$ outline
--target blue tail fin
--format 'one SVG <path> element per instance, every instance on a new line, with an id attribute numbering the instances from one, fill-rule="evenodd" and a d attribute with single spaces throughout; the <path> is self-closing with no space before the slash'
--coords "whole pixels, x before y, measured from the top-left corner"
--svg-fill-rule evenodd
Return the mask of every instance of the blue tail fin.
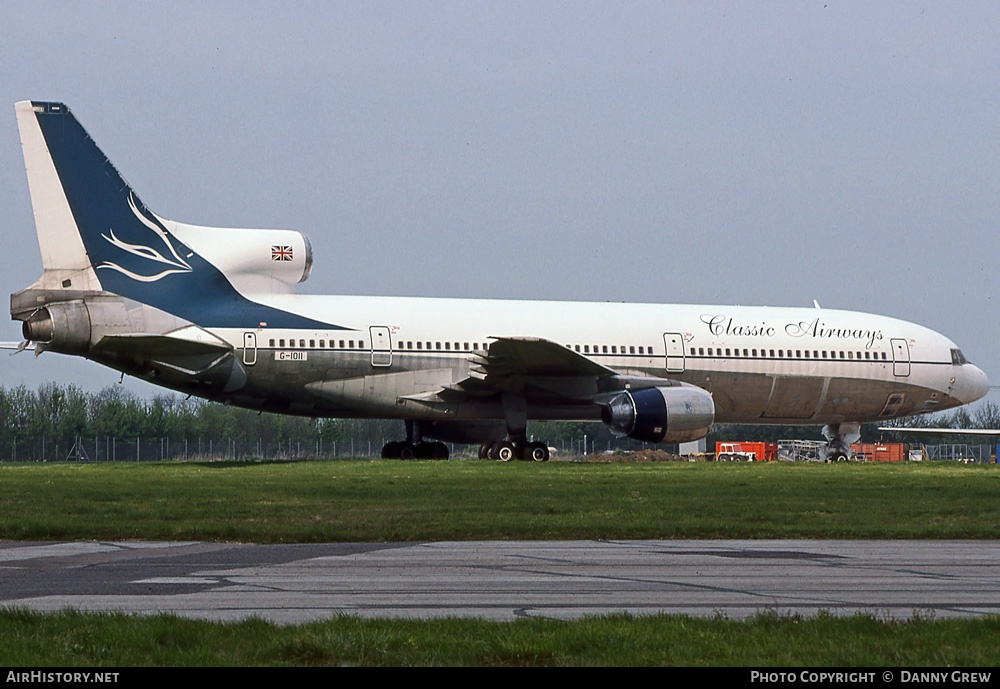
<path id="1" fill-rule="evenodd" d="M 286 230 L 235 230 L 197 227 L 165 220 L 148 209 L 63 103 L 24 101 L 16 106 L 44 270 L 41 286 L 106 291 L 144 303 L 203 326 L 249 328 L 265 322 L 271 327 L 332 327 L 326 324 L 259 303 L 239 285 L 266 285 L 254 294 L 264 294 L 305 279 L 311 265 L 311 249 L 303 234 Z"/>

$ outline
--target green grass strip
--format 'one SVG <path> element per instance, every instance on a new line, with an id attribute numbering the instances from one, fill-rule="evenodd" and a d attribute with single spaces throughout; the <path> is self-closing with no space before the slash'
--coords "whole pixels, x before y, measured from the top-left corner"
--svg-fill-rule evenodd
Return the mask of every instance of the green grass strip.
<path id="1" fill-rule="evenodd" d="M 996 465 L 920 464 L 717 464 L 695 463 L 613 464 L 553 462 L 544 464 L 477 461 L 405 462 L 384 460 L 272 463 L 0 464 L 0 538 L 23 540 L 88 539 L 113 540 L 204 540 L 270 543 L 295 542 L 372 542 L 506 539 L 675 539 L 679 538 L 1000 539 L 1000 470 Z"/>
<path id="2" fill-rule="evenodd" d="M 165 614 L 153 617 L 67 612 L 52 615 L 0 610 L 0 664 L 7 666 L 117 667 L 178 665 L 185 666 L 781 666 L 839 667 L 962 666 L 995 667 L 1000 659 L 1000 618 L 941 620 L 918 618 L 904 622 L 882 622 L 868 616 L 796 618 L 763 614 L 745 621 L 667 616 L 639 617 L 617 616 L 590 618 L 569 622 L 524 619 L 509 623 L 456 619 L 421 621 L 364 620 L 342 617 L 319 623 L 282 627 L 258 620 L 224 624 L 187 620 Z"/>

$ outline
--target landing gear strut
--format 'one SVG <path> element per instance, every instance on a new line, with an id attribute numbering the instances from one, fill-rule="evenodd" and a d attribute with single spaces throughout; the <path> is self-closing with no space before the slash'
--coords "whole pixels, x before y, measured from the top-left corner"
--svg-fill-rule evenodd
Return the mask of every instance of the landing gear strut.
<path id="1" fill-rule="evenodd" d="M 838 425 L 824 425 L 822 432 L 827 441 L 827 445 L 821 449 L 823 460 L 828 462 L 835 461 L 848 461 L 852 455 L 850 445 L 860 440 L 860 424 L 844 422 Z"/>
<path id="2" fill-rule="evenodd" d="M 491 459 L 506 462 L 514 459 L 541 462 L 549 460 L 550 454 L 546 443 L 538 441 L 528 442 L 526 435 L 526 426 L 527 422 L 526 401 L 524 397 L 516 394 L 503 394 L 501 397 L 507 429 L 507 438 L 501 441 L 484 443 L 479 449 L 479 458 L 484 459 Z"/>

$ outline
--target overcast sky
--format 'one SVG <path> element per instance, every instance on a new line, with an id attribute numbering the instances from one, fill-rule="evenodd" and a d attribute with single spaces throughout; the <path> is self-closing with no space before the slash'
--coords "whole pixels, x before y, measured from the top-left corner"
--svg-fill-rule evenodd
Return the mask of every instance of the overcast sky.
<path id="1" fill-rule="evenodd" d="M 4 2 L 0 7 L 0 206 L 4 293 L 29 285 L 41 271 L 13 104 L 27 98 L 65 101 L 148 206 L 163 217 L 197 224 L 297 229 L 311 237 L 316 264 L 303 292 L 398 295 L 781 305 L 821 306 L 881 313 L 920 323 L 948 335 L 999 384 L 997 322 L 1000 204 L 1000 3 L 828 2 L 394 2 L 196 3 Z M 51 354 L 0 356 L 0 386 L 70 381 L 92 391 L 117 382 L 118 373 L 77 359 Z M 19 323 L 0 324 L 0 340 L 20 339 Z M 155 388 L 134 382 L 131 389 L 150 396 Z"/>

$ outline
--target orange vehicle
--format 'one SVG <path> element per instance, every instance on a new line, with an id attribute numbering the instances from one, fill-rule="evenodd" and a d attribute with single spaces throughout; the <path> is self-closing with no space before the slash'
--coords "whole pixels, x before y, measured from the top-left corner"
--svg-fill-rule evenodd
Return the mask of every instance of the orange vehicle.
<path id="1" fill-rule="evenodd" d="M 777 460 L 778 444 L 773 442 L 743 442 L 729 443 L 717 442 L 716 447 L 716 461 L 770 461 Z"/>

